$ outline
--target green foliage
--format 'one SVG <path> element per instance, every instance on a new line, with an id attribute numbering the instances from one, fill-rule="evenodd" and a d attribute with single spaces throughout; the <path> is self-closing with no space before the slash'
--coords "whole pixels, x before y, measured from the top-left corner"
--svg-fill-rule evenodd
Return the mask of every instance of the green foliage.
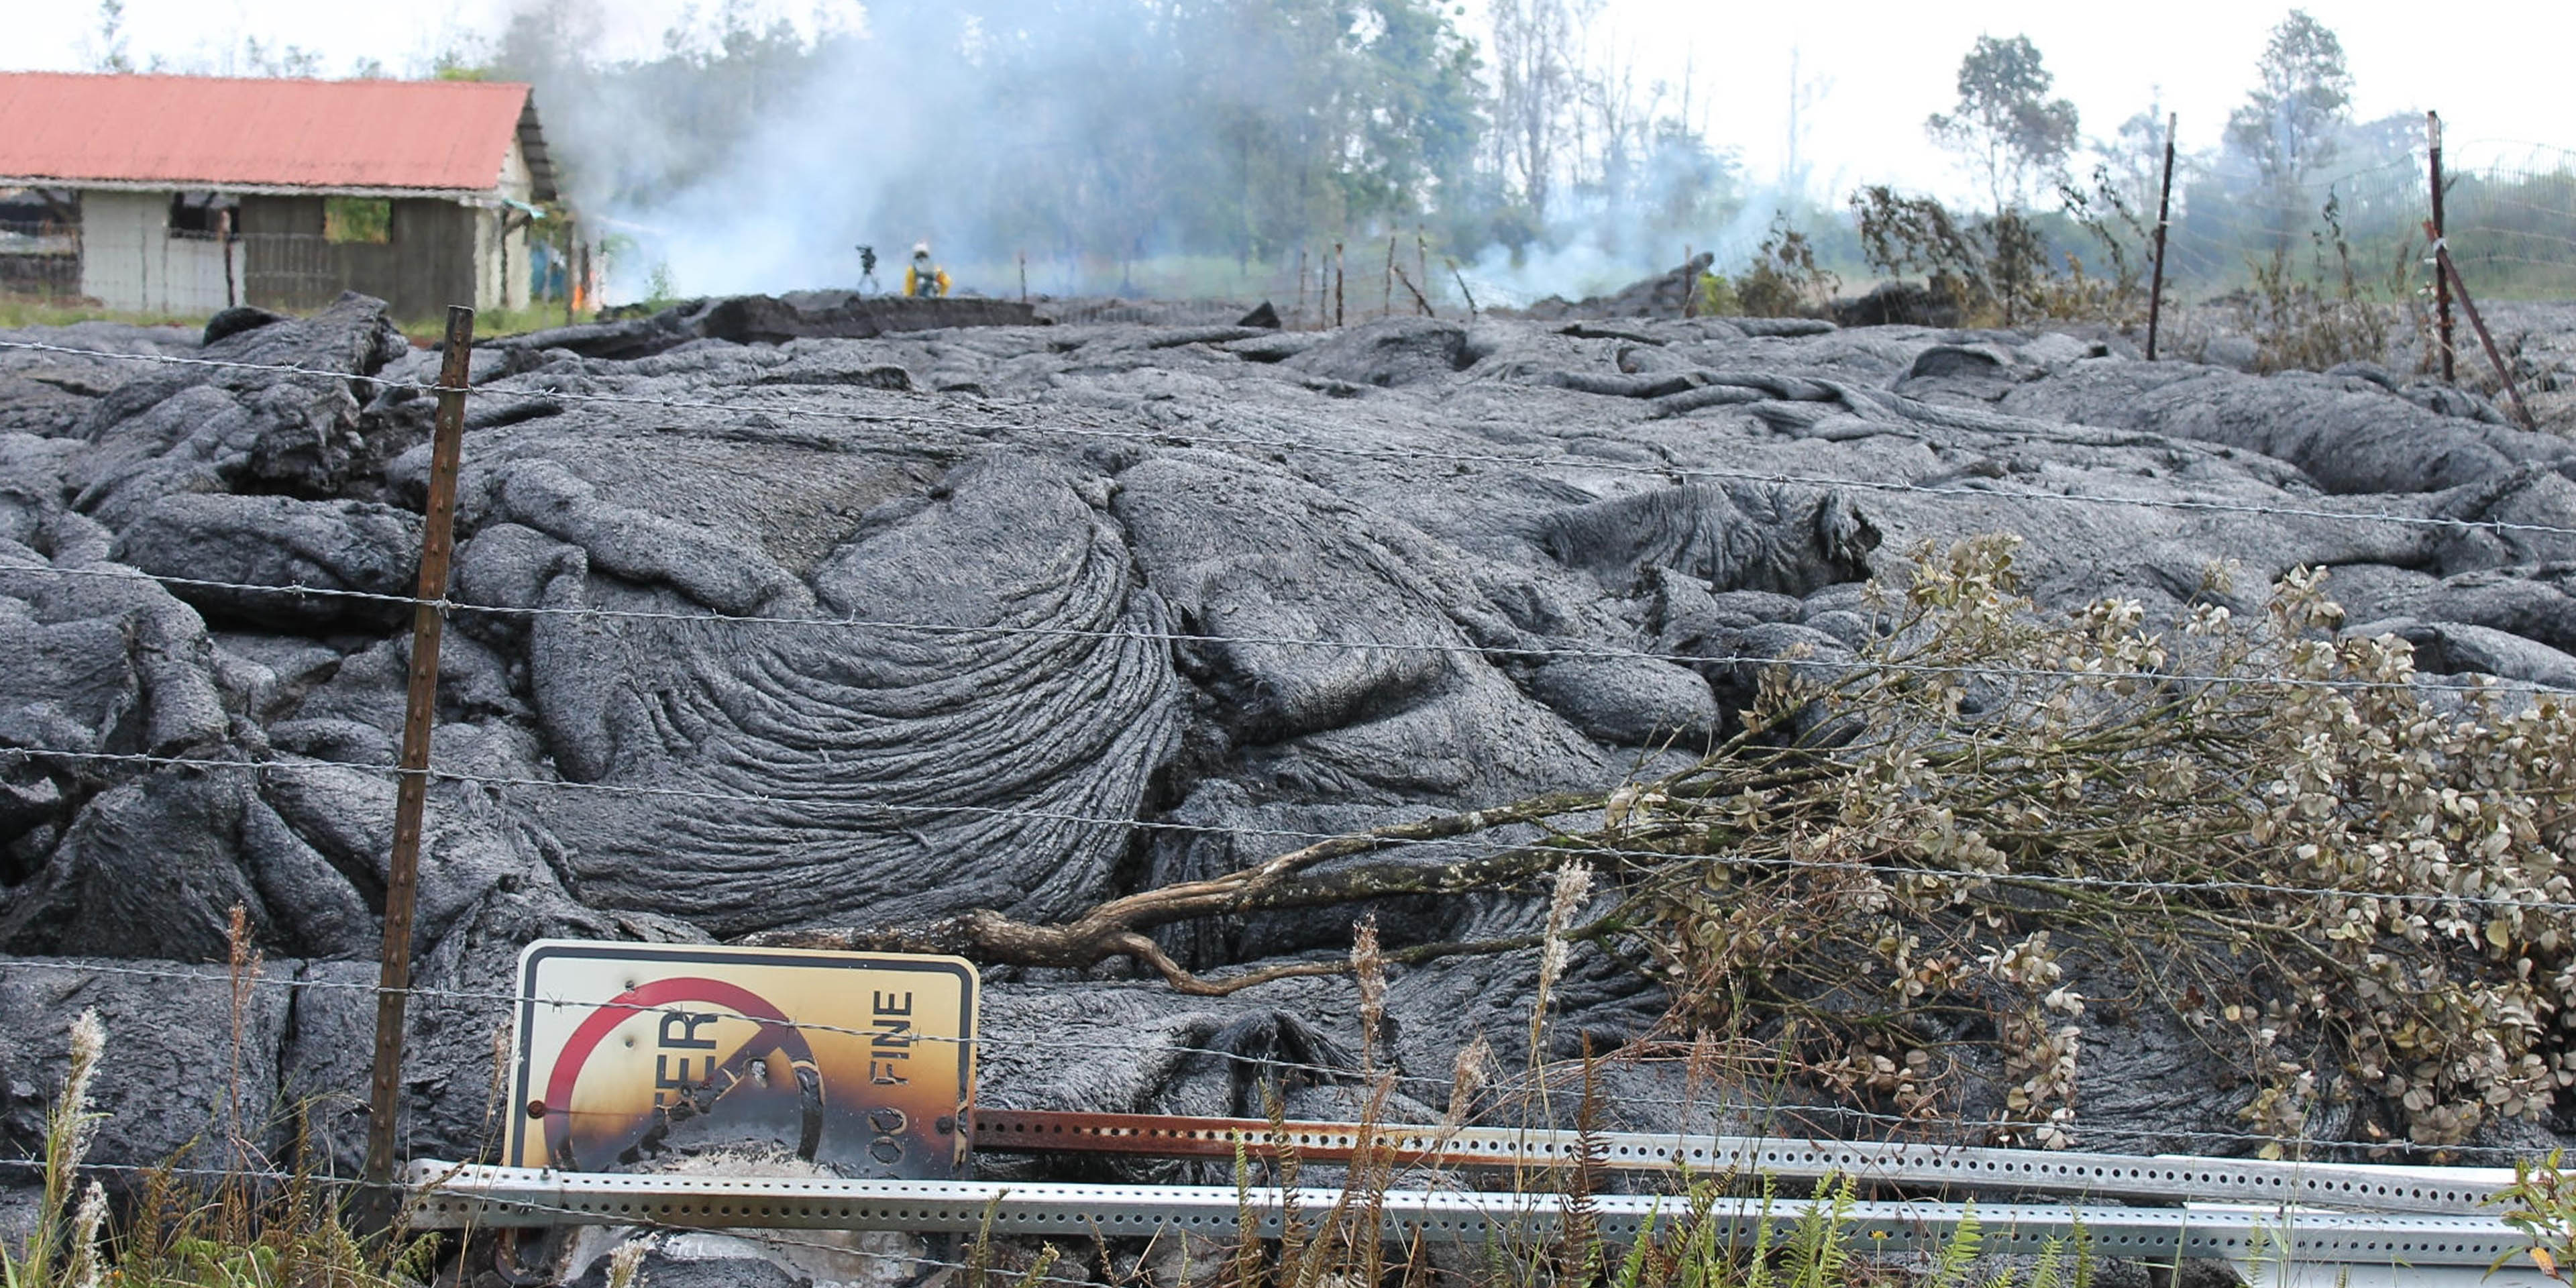
<path id="1" fill-rule="evenodd" d="M 475 316 L 475 333 L 478 340 L 514 336 L 567 325 L 565 309 L 560 303 L 540 302 L 520 308 L 489 308 L 478 310 Z M 406 320 L 402 328 L 407 335 L 429 338 L 444 335 L 445 318 Z M 589 317 L 576 317 L 576 321 L 590 321 Z"/>
<path id="2" fill-rule="evenodd" d="M 1902 195 L 1884 186 L 1863 187 L 1851 199 L 1864 257 L 1873 269 L 1891 275 L 1921 275 L 1936 302 L 1956 308 L 1969 324 L 2011 326 L 2041 319 L 2131 322 L 2143 313 L 2146 227 L 2126 201 L 2108 167 L 2097 167 L 2091 189 L 2060 180 L 2060 212 L 2044 217 L 2013 208 L 1972 218 L 1957 216 L 1935 197 Z M 2056 244 L 2081 237 L 2097 248 L 2110 270 L 2107 276 L 2089 273 L 2081 256 Z"/>
<path id="3" fill-rule="evenodd" d="M 1964 1288 L 1971 1269 L 1982 1248 L 1982 1228 L 1975 1215 L 1974 1204 L 1964 1205 L 1961 1217 L 1950 1237 L 1935 1254 L 1929 1271 L 1920 1288 Z"/>
<path id="4" fill-rule="evenodd" d="M 239 1151 L 228 1160 L 232 1169 L 200 1189 L 181 1184 L 175 1165 L 149 1173 L 134 1216 L 111 1241 L 105 1189 L 94 1180 L 73 1198 L 88 1138 L 102 1116 L 89 1109 L 89 1085 L 103 1055 L 107 1038 L 94 1012 L 85 1012 L 71 1025 L 70 1058 L 63 1083 L 45 1118 L 43 1186 L 32 1233 L 16 1253 L 0 1245 L 0 1284 L 10 1288 L 162 1288 L 166 1285 L 215 1285 L 224 1288 L 406 1288 L 427 1280 L 436 1240 L 360 1239 L 344 1220 L 335 1191 L 301 1169 L 276 1188 L 264 1191 Z M 234 963 L 237 983 L 258 966 L 237 952 Z M 237 1015 L 233 1042 L 242 1041 Z"/>
<path id="5" fill-rule="evenodd" d="M 1865 255 L 1872 268 L 1891 275 L 1922 274 L 1935 301 L 1960 309 L 1964 322 L 2010 326 L 2043 313 L 2038 300 L 2051 273 L 2045 244 L 2031 220 L 2018 209 L 1969 218 L 1956 217 L 1935 197 L 1901 195 L 1884 186 L 1868 186 L 1851 198 Z"/>
<path id="6" fill-rule="evenodd" d="M 92 71 L 114 74 L 133 73 L 136 67 L 130 55 L 126 32 L 123 0 L 100 0 L 97 9 L 95 32 L 89 51 Z"/>
<path id="7" fill-rule="evenodd" d="M 324 202 L 324 236 L 328 241 L 338 244 L 384 244 L 390 242 L 391 200 L 379 198 L 345 197 L 325 197 Z"/>
<path id="8" fill-rule="evenodd" d="M 1823 1288 L 1844 1283 L 1851 1256 L 1848 1212 L 1855 1201 L 1853 1184 L 1848 1174 L 1819 1179 L 1812 1199 L 1798 1221 L 1786 1251 L 1787 1269 L 1783 1277 L 1784 1288 Z"/>
<path id="9" fill-rule="evenodd" d="M 1713 271 L 1704 271 L 1699 278 L 1694 312 L 1700 316 L 1736 316 L 1744 314 L 1745 310 L 1732 279 Z"/>
<path id="10" fill-rule="evenodd" d="M 2576 1268 L 2576 1184 L 2563 1169 L 2562 1152 L 2554 1149 L 2540 1161 L 2517 1157 L 2514 1165 L 2515 1181 L 2490 1199 L 2490 1203 L 2505 1207 L 2500 1219 L 2527 1235 L 2533 1245 L 2523 1253 L 2550 1278 L 2565 1281 L 2570 1268 Z M 2507 1253 L 2490 1265 L 2490 1272 L 2502 1269 L 2516 1254 Z"/>
<path id="11" fill-rule="evenodd" d="M 204 316 L 118 310 L 86 302 L 62 301 L 0 294 L 0 329 L 64 326 L 87 321 L 108 321 L 139 326 L 177 326 L 195 330 L 203 327 Z"/>
<path id="12" fill-rule="evenodd" d="M 2032 177 L 2047 174 L 2061 166 L 2078 141 L 2078 114 L 2070 100 L 2047 98 L 2054 79 L 2027 35 L 2004 40 L 1981 34 L 1961 63 L 1957 78 L 1957 102 L 1951 112 L 1928 117 L 1926 130 L 1937 142 L 1958 152 L 1971 169 L 1983 177 L 1998 211 L 2009 211 L 2025 202 Z"/>
<path id="13" fill-rule="evenodd" d="M 2256 339 L 2259 371 L 2326 370 L 2346 361 L 2378 361 L 2386 351 L 2398 300 L 2404 299 L 2416 258 L 2413 241 L 2402 242 L 2385 285 L 2364 284 L 2343 226 L 2339 200 L 2331 193 L 2321 212 L 2323 227 L 2310 233 L 2312 254 L 2309 274 L 2301 277 L 2285 247 L 2252 266 L 2254 287 L 2236 300 L 2235 314 L 2240 329 Z"/>
<path id="14" fill-rule="evenodd" d="M 1791 226 L 1785 213 L 1776 216 L 1750 267 L 1731 284 L 1740 314 L 1762 317 L 1816 316 L 1822 312 L 1840 286 L 1840 277 L 1820 265 L 1815 247 L 1805 233 Z"/>

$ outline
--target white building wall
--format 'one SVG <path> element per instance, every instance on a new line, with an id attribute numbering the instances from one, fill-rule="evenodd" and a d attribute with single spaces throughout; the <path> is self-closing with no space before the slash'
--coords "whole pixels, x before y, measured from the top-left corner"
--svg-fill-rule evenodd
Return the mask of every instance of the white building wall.
<path id="1" fill-rule="evenodd" d="M 502 308 L 523 309 L 531 304 L 530 219 L 526 212 L 504 207 L 501 226 L 510 230 L 495 241 L 496 253 L 502 261 L 495 269 L 503 275 L 497 296 Z M 533 178 L 522 145 L 514 134 L 503 160 L 498 190 L 507 198 L 526 203 L 533 201 Z"/>
<path id="2" fill-rule="evenodd" d="M 504 307 L 510 309 L 524 309 L 529 306 L 532 280 L 530 232 L 523 212 L 507 212 L 506 224 L 511 229 L 505 238 L 503 260 L 506 272 L 503 294 Z"/>
<path id="3" fill-rule="evenodd" d="M 228 306 L 238 289 L 243 253 L 237 242 L 228 247 L 219 237 L 202 234 L 168 237 L 164 242 L 164 266 L 161 301 L 152 311 L 188 316 L 213 313 Z M 233 289 L 228 291 L 224 255 L 233 255 Z"/>
<path id="4" fill-rule="evenodd" d="M 146 308 L 151 275 L 167 226 L 168 196 L 164 194 L 88 191 L 81 193 L 82 294 L 111 309 L 141 311 Z"/>
<path id="5" fill-rule="evenodd" d="M 502 280 L 498 262 L 500 211 L 487 208 L 472 208 L 469 213 L 474 226 L 474 261 L 475 269 L 474 306 L 479 312 L 495 309 L 501 296 Z"/>
<path id="6" fill-rule="evenodd" d="M 523 309 L 530 305 L 530 245 L 525 212 L 505 207 L 473 209 L 476 293 L 475 306 L 478 310 Z"/>
<path id="7" fill-rule="evenodd" d="M 498 187 L 504 196 L 524 202 L 533 202 L 533 176 L 520 141 L 514 136 L 504 156 Z"/>
<path id="8" fill-rule="evenodd" d="M 82 293 L 109 308 L 127 311 L 184 315 L 211 314 L 227 305 L 224 245 L 214 238 L 171 237 L 168 226 L 170 192 L 118 192 L 91 190 L 81 194 Z M 241 271 L 236 248 L 235 274 Z"/>

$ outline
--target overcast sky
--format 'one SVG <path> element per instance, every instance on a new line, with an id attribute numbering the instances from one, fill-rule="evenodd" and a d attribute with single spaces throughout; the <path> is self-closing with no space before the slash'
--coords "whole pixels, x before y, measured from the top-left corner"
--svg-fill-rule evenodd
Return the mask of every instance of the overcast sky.
<path id="1" fill-rule="evenodd" d="M 2161 5 L 2110 5 L 2077 0 L 1984 0 L 1972 5 L 1841 0 L 1807 4 L 1724 0 L 1605 0 L 1591 38 L 1631 53 L 1641 84 L 1662 77 L 1676 93 L 1688 67 L 1694 115 L 1759 178 L 1775 173 L 1787 146 L 1792 54 L 1813 98 L 1803 133 L 1822 196 L 1871 180 L 1956 191 L 1960 177 L 1923 138 L 1922 118 L 1949 105 L 1958 58 L 1980 33 L 2031 36 L 2096 137 L 2158 98 L 2181 115 L 2185 147 L 2213 145 L 2229 108 L 2242 100 L 2267 33 L 2288 5 L 2173 0 Z M 2387 1 L 2319 0 L 2307 8 L 2342 36 L 2357 83 L 2357 110 L 2365 117 L 2430 107 L 2444 112 L 2456 150 L 2483 154 L 2476 140 L 2576 146 L 2576 110 L 2566 95 L 2576 48 L 2576 3 L 2515 0 L 2458 13 Z M 422 70 L 437 52 L 502 24 L 512 0 L 451 0 L 439 5 L 310 0 L 126 0 L 131 54 L 219 72 L 244 35 L 320 53 L 325 74 L 343 74 L 370 57 L 397 74 Z M 0 67 L 79 70 L 91 60 L 95 7 L 75 0 L 0 0 L 12 19 Z M 685 0 L 612 0 L 610 58 L 652 53 Z M 856 11 L 854 0 L 764 0 L 763 10 L 810 28 L 817 14 Z"/>

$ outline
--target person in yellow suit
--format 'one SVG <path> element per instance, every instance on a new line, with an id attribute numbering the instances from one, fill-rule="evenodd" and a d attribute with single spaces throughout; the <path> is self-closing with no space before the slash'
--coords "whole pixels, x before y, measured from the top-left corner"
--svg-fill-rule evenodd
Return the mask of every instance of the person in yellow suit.
<path id="1" fill-rule="evenodd" d="M 911 297 L 944 297 L 950 290 L 951 280 L 948 274 L 933 263 L 929 244 L 925 241 L 916 244 L 904 280 L 904 295 Z"/>

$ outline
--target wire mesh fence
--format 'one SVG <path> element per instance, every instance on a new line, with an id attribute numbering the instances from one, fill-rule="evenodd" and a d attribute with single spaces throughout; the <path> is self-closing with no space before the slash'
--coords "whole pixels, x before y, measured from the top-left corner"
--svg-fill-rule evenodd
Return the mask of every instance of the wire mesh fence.
<path id="1" fill-rule="evenodd" d="M 339 292 L 341 281 L 328 239 L 317 235 L 220 232 L 188 229 L 88 230 L 76 223 L 0 223 L 0 296 L 150 314 L 200 316 L 241 303 L 284 309 L 311 309 L 328 304 Z"/>
<path id="2" fill-rule="evenodd" d="M 955 271 L 962 290 L 1002 299 L 1027 297 L 1057 324 L 1226 325 L 1260 303 L 1268 303 L 1285 329 L 1307 330 L 1407 316 L 1467 317 L 1475 307 L 1526 305 L 1532 298 L 1455 266 L 1433 236 L 1411 230 L 1381 231 L 1336 244 L 1329 241 L 1243 259 L 1176 256 L 1110 264 L 1040 257 L 958 265 Z"/>
<path id="3" fill-rule="evenodd" d="M 78 299 L 81 293 L 81 258 L 78 228 L 57 222 L 28 223 L 0 222 L 0 294 L 51 301 Z"/>
<path id="4" fill-rule="evenodd" d="M 326 237 L 304 234 L 252 234 L 235 236 L 243 277 L 242 301 L 270 308 L 309 309 L 327 305 L 340 294 L 342 277 L 335 262 L 330 241 Z"/>
<path id="5" fill-rule="evenodd" d="M 2429 158 L 2420 154 L 2353 163 L 2292 182 L 2246 183 L 2208 174 L 2176 177 L 2177 210 L 2169 233 L 2167 277 L 2187 294 L 2206 296 L 2254 285 L 2267 269 L 2339 287 L 2347 277 L 2358 292 L 2397 297 L 2430 283 L 2425 225 L 2433 216 Z M 2576 151 L 2525 144 L 2507 158 L 2488 145 L 2466 145 L 2497 158 L 2479 166 L 2445 168 L 2443 235 L 2453 259 L 2481 298 L 2528 299 L 2576 297 Z"/>

